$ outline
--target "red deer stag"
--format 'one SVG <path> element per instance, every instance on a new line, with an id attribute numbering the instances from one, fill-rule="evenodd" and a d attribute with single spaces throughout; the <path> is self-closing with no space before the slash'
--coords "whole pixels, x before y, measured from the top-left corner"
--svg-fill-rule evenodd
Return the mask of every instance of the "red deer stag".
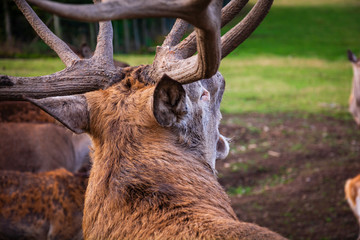
<path id="1" fill-rule="evenodd" d="M 348 58 L 352 64 L 353 72 L 353 77 L 351 94 L 349 100 L 349 109 L 350 113 L 353 115 L 355 122 L 356 120 L 357 125 L 360 125 L 360 60 L 358 60 L 354 53 L 352 53 L 349 49 L 348 52 Z"/>
<path id="2" fill-rule="evenodd" d="M 345 186 L 345 196 L 349 205 L 355 216 L 360 227 L 360 174 L 355 177 L 347 180 Z M 359 231 L 359 235 L 357 239 L 360 240 L 360 229 Z"/>
<path id="3" fill-rule="evenodd" d="M 58 169 L 44 173 L 23 173 L 15 171 L 0 171 L 0 239 L 69 239 L 82 239 L 82 229 L 81 225 L 83 212 L 84 196 L 87 183 L 87 177 L 76 176 L 64 169 Z"/>
<path id="4" fill-rule="evenodd" d="M 237 15 L 247 1 L 233 0 L 221 11 L 222 1 L 214 0 L 128 1 L 112 0 L 92 5 L 69 5 L 42 0 L 28 0 L 33 4 L 59 15 L 87 21 L 101 21 L 97 45 L 93 58 L 80 60 L 66 44 L 49 31 L 24 0 L 14 0 L 29 22 L 46 43 L 55 50 L 67 67 L 62 71 L 50 75 L 38 77 L 22 77 L 0 76 L 0 99 L 9 100 L 28 99 L 44 109 L 76 133 L 88 132 L 93 141 L 92 167 L 85 199 L 83 226 L 84 238 L 91 239 L 284 239 L 277 234 L 256 225 L 239 221 L 230 205 L 228 197 L 217 180 L 214 167 L 216 158 L 224 158 L 228 152 L 227 142 L 219 133 L 218 127 L 221 116 L 219 108 L 225 84 L 223 77 L 217 71 L 221 60 L 249 36 L 265 16 L 272 4 L 272 0 L 259 0 L 246 17 L 221 38 L 220 28 Z M 113 59 L 111 23 L 106 20 L 138 17 L 179 17 L 177 21 L 161 47 L 158 47 L 153 64 L 124 68 L 114 68 Z M 181 40 L 187 25 L 186 21 L 195 26 L 195 31 L 182 41 Z"/>

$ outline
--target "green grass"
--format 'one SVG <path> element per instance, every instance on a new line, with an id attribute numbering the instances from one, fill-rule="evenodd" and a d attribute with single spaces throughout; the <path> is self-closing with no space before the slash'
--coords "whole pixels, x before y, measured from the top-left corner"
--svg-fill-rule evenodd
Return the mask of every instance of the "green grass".
<path id="1" fill-rule="evenodd" d="M 232 187 L 228 190 L 228 194 L 231 196 L 238 196 L 247 195 L 251 194 L 253 190 L 252 187 L 247 186 L 243 187 L 244 186 L 239 186 L 237 187 Z"/>
<path id="2" fill-rule="evenodd" d="M 346 111 L 347 107 L 351 84 L 352 72 L 350 64 L 346 61 L 334 61 L 309 58 L 279 57 L 266 57 L 262 56 L 243 59 L 223 59 L 220 70 L 224 75 L 227 84 L 222 105 L 222 110 L 227 113 L 261 112 L 265 113 L 293 111 L 304 111 L 310 113 L 322 112 L 335 114 L 341 112 Z"/>
<path id="3" fill-rule="evenodd" d="M 265 19 L 248 40 L 247 40 L 230 55 L 232 57 L 251 56 L 260 54 L 265 55 L 290 56 L 294 57 L 317 58 L 332 60 L 346 59 L 346 49 L 352 49 L 356 52 L 360 53 L 360 45 L 359 41 L 360 37 L 360 3 L 352 0 L 344 0 L 342 4 L 337 2 L 330 4 L 323 0 L 315 0 L 319 5 L 308 4 L 298 5 L 294 0 L 285 5 L 283 0 L 275 0 L 274 5 Z M 233 26 L 235 24 L 230 24 L 224 31 Z"/>
<path id="4" fill-rule="evenodd" d="M 235 59 L 231 58 L 223 60 L 220 69 L 226 80 L 226 89 L 222 104 L 222 111 L 225 113 L 235 113 L 258 112 L 267 113 L 293 111 L 302 111 L 310 113 L 322 112 L 333 114 L 338 114 L 347 110 L 347 101 L 350 90 L 352 74 L 350 64 L 346 61 L 332 61 L 307 58 L 269 57 L 260 56 L 256 57 Z M 62 69 L 64 67 L 60 60 L 52 58 L 27 60 L 19 59 L 0 59 L 0 74 L 4 74 L 16 76 L 33 76 L 49 74 Z M 116 56 L 117 59 L 136 65 L 146 62 L 151 62 L 153 56 Z"/>
<path id="5" fill-rule="evenodd" d="M 275 0 L 274 5 L 265 20 L 247 41 L 221 62 L 220 70 L 226 80 L 226 89 L 222 105 L 222 111 L 226 113 L 240 113 L 257 112 L 266 113 L 287 112 L 324 113 L 347 118 L 348 97 L 350 92 L 352 73 L 350 64 L 346 58 L 346 49 L 351 49 L 356 53 L 360 53 L 360 2 L 356 0 L 319 0 L 315 1 L 307 0 L 301 1 Z M 5 74 L 17 76 L 32 76 L 49 74 L 62 69 L 64 65 L 57 59 L 48 58 L 44 59 L 27 60 L 13 59 L 0 59 L 0 74 Z M 120 55 L 115 58 L 127 62 L 132 65 L 152 63 L 153 56 Z"/>

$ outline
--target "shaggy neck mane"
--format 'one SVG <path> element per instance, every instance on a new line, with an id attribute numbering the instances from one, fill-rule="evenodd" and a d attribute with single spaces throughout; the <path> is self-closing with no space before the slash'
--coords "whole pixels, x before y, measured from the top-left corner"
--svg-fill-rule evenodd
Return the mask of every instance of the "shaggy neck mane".
<path id="1" fill-rule="evenodd" d="M 96 229 L 96 223 L 108 222 L 117 225 L 108 227 L 108 235 L 105 228 L 98 237 L 103 238 L 111 238 L 111 234 L 115 236 L 126 236 L 126 230 L 141 229 L 143 234 L 150 229 L 164 225 L 161 231 L 166 232 L 165 227 L 175 220 L 180 224 L 175 224 L 184 227 L 183 221 L 191 221 L 190 217 L 203 218 L 210 215 L 230 218 L 235 220 L 236 216 L 230 206 L 228 198 L 217 181 L 216 177 L 206 161 L 194 157 L 191 151 L 185 153 L 174 137 L 163 132 L 168 130 L 160 128 L 154 130 L 137 127 L 127 131 L 119 139 L 125 139 L 125 142 L 105 141 L 100 142 L 94 139 L 93 167 L 91 173 L 86 198 L 84 220 L 84 227 Z M 136 235 L 136 237 L 144 238 L 151 237 L 146 235 Z M 92 233 L 91 229 L 85 229 L 85 233 Z M 135 228 L 140 224 L 139 228 Z"/>

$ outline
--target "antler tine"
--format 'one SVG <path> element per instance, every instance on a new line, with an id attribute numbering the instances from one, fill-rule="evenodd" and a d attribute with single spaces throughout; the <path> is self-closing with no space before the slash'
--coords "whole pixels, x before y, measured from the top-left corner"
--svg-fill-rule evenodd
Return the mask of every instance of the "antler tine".
<path id="1" fill-rule="evenodd" d="M 222 10 L 222 23 L 221 27 L 222 27 L 228 24 L 231 20 L 235 18 L 245 6 L 248 2 L 250 0 L 233 0 L 227 4 Z"/>
<path id="2" fill-rule="evenodd" d="M 187 29 L 188 25 L 189 24 L 185 21 L 181 19 L 177 19 L 172 28 L 170 32 L 167 36 L 162 45 L 163 47 L 168 46 L 168 47 L 172 47 L 178 44 L 185 33 Z"/>
<path id="3" fill-rule="evenodd" d="M 26 2 L 25 0 L 14 0 L 18 7 L 36 32 L 43 40 L 47 45 L 55 51 L 62 61 L 66 66 L 70 66 L 75 60 L 79 59 L 77 55 L 71 50 L 67 44 L 60 39 L 53 33 L 46 26 L 40 19 L 32 9 Z"/>
<path id="4" fill-rule="evenodd" d="M 233 19 L 235 18 L 248 2 L 250 0 L 233 0 L 227 4 L 222 10 L 221 21 L 221 28 L 226 25 Z M 196 51 L 196 35 L 195 31 L 194 31 L 179 44 L 176 46 L 176 50 L 183 58 L 187 58 L 193 55 Z"/>
<path id="5" fill-rule="evenodd" d="M 108 68 L 113 68 L 115 67 L 113 61 L 113 46 L 112 42 L 113 38 L 113 31 L 111 21 L 108 21 L 104 22 L 99 22 L 99 31 L 97 40 L 97 44 L 93 57 L 91 58 L 102 64 L 106 64 Z"/>
<path id="6" fill-rule="evenodd" d="M 221 38 L 222 52 L 221 57 L 224 58 L 230 53 L 240 44 L 249 37 L 251 33 L 255 30 L 265 17 L 272 6 L 273 0 L 259 0 L 243 20 L 230 30 Z"/>
<path id="7" fill-rule="evenodd" d="M 97 39 L 97 43 L 96 48 L 94 54 L 92 58 L 93 59 L 101 64 L 103 64 L 110 68 L 114 68 L 113 55 L 113 31 L 111 21 L 108 21 L 104 22 L 99 22 L 99 31 Z M 102 1 L 100 0 L 93 0 L 94 4 L 100 3 Z"/>

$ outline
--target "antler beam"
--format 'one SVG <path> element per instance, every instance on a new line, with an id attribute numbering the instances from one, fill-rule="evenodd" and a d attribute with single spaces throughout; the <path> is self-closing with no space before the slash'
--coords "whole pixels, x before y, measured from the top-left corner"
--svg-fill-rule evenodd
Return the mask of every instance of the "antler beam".
<path id="1" fill-rule="evenodd" d="M 63 17 L 81 21 L 87 21 L 91 22 L 119 19 L 154 17 L 176 17 L 181 18 L 193 23 L 195 26 L 200 27 L 196 22 L 198 22 L 198 15 L 192 15 L 207 7 L 211 0 L 188 0 L 184 1 L 174 0 L 169 0 L 165 1 L 161 0 L 154 0 L 150 1 L 146 0 L 126 1 L 118 0 L 106 0 L 101 3 L 95 5 L 91 4 L 66 4 L 54 2 L 46 0 L 28 0 L 28 2 L 34 4 L 47 11 Z M 204 21 L 199 21 L 202 26 Z"/>
<path id="2" fill-rule="evenodd" d="M 0 100 L 24 100 L 28 98 L 41 98 L 53 96 L 58 96 L 78 94 L 105 88 L 119 81 L 123 78 L 123 75 L 114 71 L 106 71 L 102 68 L 94 67 L 91 61 L 79 61 L 73 66 L 56 73 L 49 75 L 37 77 L 15 77 L 3 75 L 0 75 Z"/>

